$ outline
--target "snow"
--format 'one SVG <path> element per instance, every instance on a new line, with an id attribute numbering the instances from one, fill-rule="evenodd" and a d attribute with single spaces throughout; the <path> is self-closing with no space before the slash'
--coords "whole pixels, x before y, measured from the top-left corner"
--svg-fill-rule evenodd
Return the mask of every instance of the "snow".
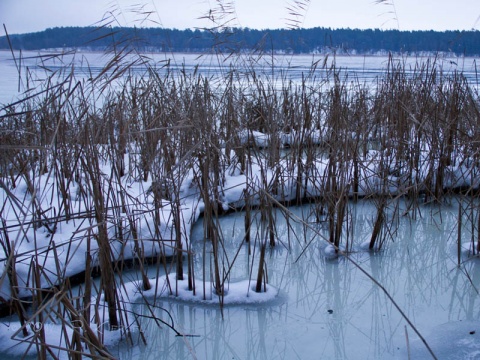
<path id="1" fill-rule="evenodd" d="M 272 301 L 278 296 L 278 289 L 268 284 L 263 285 L 261 292 L 255 292 L 255 282 L 250 280 L 245 280 L 234 282 L 230 282 L 226 285 L 224 294 L 220 296 L 215 292 L 213 282 L 207 281 L 195 280 L 195 292 L 188 289 L 188 276 L 183 280 L 176 280 L 176 274 L 172 273 L 167 281 L 167 275 L 154 279 L 150 279 L 157 284 L 149 290 L 142 291 L 140 282 L 132 282 L 125 285 L 127 292 L 134 294 L 133 298 L 138 300 L 146 298 L 167 298 L 182 301 L 217 305 L 221 303 L 224 305 L 264 304 Z"/>
<path id="2" fill-rule="evenodd" d="M 13 189 L 0 188 L 0 198 L 5 205 L 2 213 L 7 227 L 12 227 L 8 232 L 17 256 L 16 267 L 20 283 L 20 296 L 27 295 L 28 291 L 21 289 L 26 283 L 31 266 L 32 254 L 35 254 L 35 261 L 43 267 L 46 272 L 57 273 L 57 267 L 61 268 L 64 276 L 70 276 L 85 270 L 85 256 L 88 245 L 94 255 L 97 248 L 96 242 L 91 237 L 96 234 L 96 226 L 90 221 L 81 217 L 59 222 L 54 230 L 50 229 L 54 224 L 46 224 L 37 228 L 31 223 L 34 219 L 31 209 L 33 202 L 41 203 L 41 209 L 50 208 L 50 213 L 62 215 L 63 206 L 52 173 L 47 173 L 35 179 L 35 194 L 31 195 L 26 184 L 21 178 Z M 126 199 L 126 213 L 111 214 L 124 229 L 124 239 L 119 239 L 113 223 L 109 224 L 109 236 L 114 239 L 111 243 L 115 259 L 136 257 L 129 218 L 134 217 L 138 239 L 143 239 L 144 256 L 152 257 L 162 253 L 171 257 L 175 243 L 171 202 L 163 201 L 159 211 L 160 227 L 155 234 L 155 226 L 152 188 L 152 181 L 136 181 L 131 175 L 122 177 L 122 183 L 114 185 L 120 190 L 128 192 Z M 386 183 L 378 177 L 380 162 L 389 163 L 379 151 L 369 150 L 359 169 L 359 195 L 363 196 L 374 193 L 396 194 L 402 191 L 407 178 L 401 171 L 389 176 Z M 182 229 L 182 240 L 185 246 L 188 242 L 192 225 L 197 221 L 203 209 L 203 203 L 193 180 L 193 173 L 188 173 L 180 184 Z M 225 172 L 223 188 L 221 189 L 223 209 L 243 207 L 247 180 L 246 175 L 235 167 Z M 476 168 L 467 161 L 447 168 L 446 186 L 455 187 L 478 186 L 479 180 Z M 263 187 L 262 172 L 268 184 L 272 184 L 275 172 L 263 163 L 252 159 L 249 187 L 251 205 L 259 205 L 259 192 Z M 275 196 L 278 201 L 294 201 L 297 173 L 296 167 L 282 159 L 279 164 L 281 184 Z M 301 195 L 318 196 L 323 186 L 324 176 L 327 170 L 327 159 L 314 160 L 311 170 L 314 175 L 306 182 L 306 187 L 301 189 Z M 79 183 L 72 181 L 68 189 L 71 199 L 71 213 L 82 214 L 91 211 L 80 198 Z M 251 141 L 262 147 L 268 145 L 268 136 L 258 132 L 250 132 L 241 136 L 244 142 Z M 346 189 L 352 196 L 353 168 L 352 164 L 344 164 Z M 427 175 L 427 160 L 425 159 L 419 173 L 414 175 L 420 185 Z M 7 278 L 1 285 L 0 296 L 7 299 L 11 296 Z M 109 175 L 111 171 L 108 164 L 104 163 L 102 169 L 105 179 L 103 186 L 107 187 L 110 183 Z M 55 285 L 55 279 L 43 279 L 42 285 L 46 287 Z M 0 258 L 6 258 L 5 249 L 0 248 Z M 285 134 L 283 138 L 295 137 L 295 134 Z M 23 223 L 18 224 L 18 219 L 23 219 Z M 331 252 L 327 248 L 326 257 Z M 316 137 L 315 132 L 309 136 Z"/>
<path id="3" fill-rule="evenodd" d="M 9 321 L 2 322 L 0 326 L 0 351 L 5 354 L 11 355 L 17 357 L 22 357 L 26 355 L 33 356 L 37 355 L 36 341 L 39 336 L 44 336 L 45 343 L 51 345 L 50 350 L 58 359 L 68 359 L 67 353 L 63 349 L 69 348 L 76 328 L 79 335 L 83 333 L 82 320 L 75 320 L 69 321 L 66 319 L 62 325 L 63 320 L 47 320 L 43 322 L 34 321 L 30 322 L 26 322 L 24 326 L 17 320 L 9 319 Z M 103 343 L 107 348 L 116 344 L 124 338 L 124 332 L 121 328 L 114 330 L 109 329 L 106 314 L 100 310 L 97 313 L 99 317 L 98 321 L 89 323 L 91 328 L 97 331 L 96 335 L 101 334 Z M 95 313 L 96 298 L 92 298 L 91 312 Z M 106 305 L 102 299 L 100 299 L 98 309 L 105 309 Z M 28 335 L 24 337 L 22 332 L 23 328 L 27 329 Z M 133 320 L 131 315 L 126 321 L 131 324 Z M 132 308 L 127 304 L 125 305 L 127 310 Z M 137 329 L 132 326 L 132 330 Z"/>
<path id="4" fill-rule="evenodd" d="M 2 213 L 12 247 L 15 253 L 20 297 L 32 294 L 28 289 L 31 279 L 32 262 L 39 264 L 47 276 L 42 276 L 42 286 L 47 288 L 62 282 L 55 276 L 60 272 L 65 278 L 84 271 L 87 248 L 91 251 L 95 265 L 98 246 L 93 238 L 97 232 L 97 226 L 86 216 L 73 216 L 77 214 L 86 214 L 94 210 L 83 201 L 80 181 L 72 181 L 68 188 L 72 218 L 53 224 L 41 218 L 41 226 L 36 226 L 37 218 L 32 210 L 36 203 L 56 216 L 65 216 L 60 192 L 54 180 L 55 176 L 52 171 L 32 179 L 36 190 L 32 193 L 24 179 L 19 177 L 14 188 L 0 187 L 0 199 L 4 205 Z M 107 225 L 115 260 L 136 257 L 135 241 L 130 221 L 134 216 L 137 237 L 143 240 L 143 255 L 149 258 L 161 254 L 168 256 L 174 255 L 175 237 L 172 213 L 174 203 L 164 200 L 158 212 L 160 226 L 156 226 L 152 181 L 139 181 L 129 174 L 112 187 L 129 194 L 125 198 L 125 211 L 120 214 L 109 213 L 110 219 L 116 219 Z M 137 298 L 162 297 L 197 303 L 231 305 L 269 303 L 278 295 L 278 289 L 267 284 L 264 292 L 257 293 L 252 288 L 254 282 L 250 279 L 228 283 L 223 296 L 216 295 L 211 282 L 196 280 L 196 293 L 188 289 L 188 280 L 177 281 L 174 274 L 169 274 L 170 288 L 166 276 L 150 280 L 157 285 L 150 290 L 142 292 L 138 283 L 125 284 L 126 297 Z M 247 187 L 247 177 L 236 166 L 225 171 L 221 192 L 223 209 L 244 206 L 245 190 L 250 191 L 252 196 L 251 205 L 260 204 L 259 194 L 265 183 L 272 185 L 275 172 L 260 160 L 253 158 Z M 409 179 L 400 167 L 392 169 L 386 183 L 378 177 L 380 164 L 392 162 L 379 151 L 370 150 L 361 160 L 360 173 L 359 195 L 390 193 L 398 194 Z M 192 170 L 184 175 L 180 184 L 180 206 L 183 248 L 190 242 L 189 236 L 192 227 L 200 216 L 204 206 L 194 181 L 194 176 Z M 479 186 L 478 170 L 466 160 L 447 169 L 447 187 Z M 13 320 L 0 324 L 0 351 L 14 355 L 23 354 L 29 346 L 14 336 L 20 328 L 20 322 Z M 295 200 L 297 171 L 296 165 L 281 159 L 277 166 L 280 171 L 281 186 L 274 196 L 279 201 Z M 322 188 L 327 168 L 328 159 L 317 159 L 310 166 L 313 175 L 307 182 L 300 195 L 317 196 Z M 270 140 L 268 136 L 259 132 L 240 133 L 241 142 L 263 148 L 269 146 Z M 46 335 L 53 342 L 61 337 L 61 324 L 52 324 L 45 325 Z M 346 169 L 345 182 L 348 195 L 352 195 L 353 165 L 349 163 L 341 165 Z M 4 272 L 0 289 L 0 296 L 5 299 L 11 298 L 9 281 Z M 412 175 L 421 184 L 428 172 L 428 162 L 426 154 L 418 173 Z M 102 169 L 105 189 L 111 185 L 111 170 L 108 163 L 102 163 Z M 120 340 L 121 332 L 106 332 L 109 344 Z M 298 134 L 291 133 L 280 135 L 284 146 L 288 145 Z M 333 245 L 326 245 L 323 256 L 333 258 L 337 256 Z M 315 131 L 308 135 L 313 143 L 319 143 L 322 136 Z M 6 248 L 0 248 L 0 255 L 5 266 L 8 256 Z M 122 238 L 116 233 L 118 224 L 122 225 L 124 233 Z M 366 250 L 365 244 L 359 247 Z M 471 341 L 469 336 L 464 341 Z"/>
<path id="5" fill-rule="evenodd" d="M 478 359 L 480 355 L 480 328 L 478 322 L 472 321 L 454 321 L 434 327 L 428 335 L 429 345 L 437 356 L 441 359 L 459 360 L 464 359 Z M 410 345 L 410 355 L 412 359 L 431 358 L 424 345 L 419 339 L 414 339 Z"/>

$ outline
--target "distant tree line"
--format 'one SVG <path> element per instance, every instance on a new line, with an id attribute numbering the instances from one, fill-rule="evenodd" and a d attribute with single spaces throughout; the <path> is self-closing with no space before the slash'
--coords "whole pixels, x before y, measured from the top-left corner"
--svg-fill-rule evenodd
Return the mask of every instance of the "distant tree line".
<path id="1" fill-rule="evenodd" d="M 140 51 L 202 52 L 214 50 L 224 52 L 250 51 L 300 53 L 323 52 L 346 52 L 366 54 L 381 51 L 410 53 L 429 52 L 447 52 L 463 55 L 471 56 L 480 54 L 480 31 L 407 31 L 368 29 L 370 30 L 317 28 L 288 30 L 286 29 L 258 30 L 246 28 L 227 28 L 220 31 L 198 30 L 185 30 L 154 28 L 63 27 L 59 28 L 50 28 L 40 32 L 6 36 L 0 37 L 0 49 L 8 49 L 11 45 L 12 49 L 33 50 L 60 48 L 84 48 L 94 50 L 116 47 L 123 48 L 134 48 Z"/>

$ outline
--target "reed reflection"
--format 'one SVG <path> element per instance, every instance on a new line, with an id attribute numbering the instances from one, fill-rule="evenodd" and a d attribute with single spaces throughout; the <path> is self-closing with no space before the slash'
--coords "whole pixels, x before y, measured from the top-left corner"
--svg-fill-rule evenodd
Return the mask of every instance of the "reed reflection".
<path id="1" fill-rule="evenodd" d="M 318 223 L 310 205 L 291 208 L 299 218 L 312 220 L 306 223 L 296 221 L 282 222 L 280 212 L 275 215 L 278 239 L 280 245 L 267 251 L 266 262 L 269 283 L 281 289 L 279 297 L 274 303 L 255 306 L 208 306 L 179 302 L 173 299 L 162 300 L 155 305 L 166 308 L 172 317 L 176 327 L 181 333 L 195 336 L 178 337 L 165 327 L 146 326 L 145 335 L 149 346 L 141 346 L 138 354 L 119 346 L 119 358 L 143 357 L 153 359 L 160 355 L 167 359 L 212 359 L 235 358 L 253 359 L 290 358 L 314 359 L 320 356 L 335 359 L 362 357 L 381 359 L 401 357 L 406 351 L 406 332 L 411 342 L 417 341 L 415 335 L 385 293 L 343 256 L 325 258 L 325 250 L 328 227 Z M 366 251 L 362 244 L 368 242 L 375 220 L 375 205 L 366 201 L 351 205 L 351 222 L 348 235 L 353 242 L 349 255 L 379 282 L 420 330 L 430 340 L 434 340 L 428 330 L 447 322 L 479 320 L 477 285 L 480 281 L 480 261 L 462 254 L 462 265 L 458 267 L 456 261 L 456 244 L 457 208 L 455 203 L 420 207 L 416 219 L 406 215 L 396 218 L 395 237 L 380 251 Z M 247 278 L 256 272 L 252 252 L 244 242 L 243 218 L 241 213 L 233 213 L 218 220 L 226 239 L 224 246 L 229 258 L 235 260 L 229 275 L 231 281 Z M 203 246 L 196 239 L 192 245 L 195 252 Z M 202 262 L 195 263 L 197 274 L 201 274 Z M 166 313 L 159 311 L 154 314 L 166 321 Z M 401 202 L 398 209 L 405 209 L 408 205 Z"/>

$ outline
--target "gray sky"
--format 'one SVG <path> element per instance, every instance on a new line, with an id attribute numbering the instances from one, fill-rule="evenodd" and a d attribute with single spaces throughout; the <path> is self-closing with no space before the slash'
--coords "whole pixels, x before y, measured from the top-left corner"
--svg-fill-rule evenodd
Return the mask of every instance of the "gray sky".
<path id="1" fill-rule="evenodd" d="M 106 16 L 114 20 L 114 24 L 124 26 L 158 26 L 180 28 L 212 27 L 212 23 L 198 18 L 206 14 L 218 4 L 220 0 L 0 0 L 0 20 L 1 28 L 0 35 L 4 34 L 3 23 L 10 34 L 40 31 L 48 27 L 67 26 L 87 26 L 100 22 Z M 398 29 L 403 30 L 461 30 L 480 29 L 480 0 L 386 0 L 388 4 L 377 5 L 375 0 L 311 0 L 308 8 L 298 20 L 303 27 L 362 28 Z M 287 8 L 294 0 L 223 0 L 222 3 L 235 3 L 234 12 L 231 16 L 231 26 L 237 26 L 255 28 L 277 28 L 286 27 L 287 19 L 291 17 Z M 147 11 L 152 14 L 145 21 Z"/>

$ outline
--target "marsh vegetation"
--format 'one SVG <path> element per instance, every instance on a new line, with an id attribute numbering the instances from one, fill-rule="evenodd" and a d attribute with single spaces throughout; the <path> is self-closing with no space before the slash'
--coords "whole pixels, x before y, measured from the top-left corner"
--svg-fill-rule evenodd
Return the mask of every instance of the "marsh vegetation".
<path id="1" fill-rule="evenodd" d="M 339 70 L 334 62 L 315 62 L 298 82 L 284 77 L 268 77 L 254 69 L 252 57 L 242 64 L 242 74 L 234 67 L 226 67 L 215 77 L 194 71 L 170 70 L 168 63 L 153 64 L 147 57 L 126 51 L 112 52 L 104 68 L 88 77 L 78 78 L 72 66 L 46 72 L 46 79 L 21 99 L 1 106 L 0 136 L 1 256 L 4 268 L 0 282 L 3 309 L 14 325 L 9 351 L 47 357 L 113 357 L 108 345 L 118 342 L 134 345 L 147 340 L 142 333 L 142 319 L 147 318 L 158 327 L 184 337 L 166 313 L 157 315 L 165 296 L 175 300 L 187 289 L 198 302 L 216 299 L 221 314 L 232 292 L 231 276 L 241 271 L 248 282 L 245 296 L 277 290 L 268 287 L 271 250 L 281 248 L 301 262 L 315 244 L 323 243 L 321 257 L 336 261 L 343 258 L 363 270 L 350 255 L 359 251 L 379 254 L 398 239 L 400 225 L 432 216 L 424 208 L 458 205 L 455 239 L 460 270 L 467 254 L 473 258 L 480 252 L 479 179 L 480 110 L 478 89 L 460 72 L 443 72 L 435 57 L 407 68 L 403 58 L 389 57 L 383 74 L 372 85 Z M 221 217 L 228 213 L 241 214 L 240 237 L 233 249 L 228 229 L 222 227 Z M 191 232 L 200 217 L 203 225 L 201 242 L 192 241 Z M 369 203 L 369 220 L 358 220 L 356 206 Z M 28 71 L 22 80 L 26 89 L 37 80 Z M 137 278 L 133 285 L 123 274 L 133 267 Z M 147 307 L 148 314 L 136 312 L 137 300 Z M 47 322 L 56 328 L 54 337 L 44 332 Z M 367 275 L 395 302 L 372 273 Z M 290 207 L 302 205 L 309 211 L 299 213 Z M 141 65 L 143 74 L 131 70 Z M 417 331 L 405 314 L 405 321 Z"/>

